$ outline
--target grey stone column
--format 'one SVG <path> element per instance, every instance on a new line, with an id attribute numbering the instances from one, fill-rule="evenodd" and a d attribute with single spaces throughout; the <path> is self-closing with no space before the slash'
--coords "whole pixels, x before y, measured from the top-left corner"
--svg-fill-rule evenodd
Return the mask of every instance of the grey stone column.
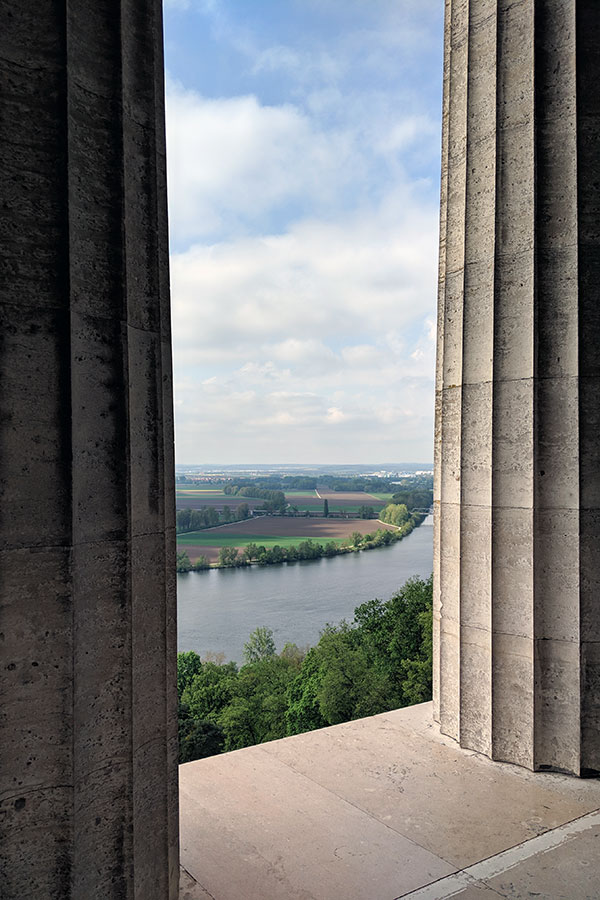
<path id="1" fill-rule="evenodd" d="M 2 102 L 0 167 L 3 239 L 0 364 L 0 553 L 2 688 L 0 723 L 0 895 L 4 898 L 173 900 L 177 895 L 178 856 L 173 444 L 164 134 L 161 3 L 157 0 L 55 0 L 3 3 L 0 26 Z"/>
<path id="2" fill-rule="evenodd" d="M 578 774 L 600 770 L 600 90 L 600 4 L 593 0 L 447 0 L 437 391 L 435 514 L 435 714 L 444 732 L 477 752 L 534 769 L 552 768 Z"/>

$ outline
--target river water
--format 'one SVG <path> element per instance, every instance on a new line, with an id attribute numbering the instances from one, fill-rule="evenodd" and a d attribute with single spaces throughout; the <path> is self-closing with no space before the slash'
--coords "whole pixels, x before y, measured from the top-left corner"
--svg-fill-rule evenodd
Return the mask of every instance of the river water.
<path id="1" fill-rule="evenodd" d="M 288 641 L 300 645 L 315 644 L 325 623 L 338 623 L 343 617 L 351 621 L 355 606 L 376 597 L 386 601 L 410 576 L 428 577 L 432 570 L 433 517 L 427 516 L 422 525 L 401 541 L 391 546 L 332 558 L 263 567 L 216 570 L 178 575 L 178 646 L 180 651 L 194 650 L 203 656 L 207 651 L 224 652 L 226 660 L 242 661 L 244 644 L 255 627 L 266 625 L 273 630 L 278 651 Z"/>

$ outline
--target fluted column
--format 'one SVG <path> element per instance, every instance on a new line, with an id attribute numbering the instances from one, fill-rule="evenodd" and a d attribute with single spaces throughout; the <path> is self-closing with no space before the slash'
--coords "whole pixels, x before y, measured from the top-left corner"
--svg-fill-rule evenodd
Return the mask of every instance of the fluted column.
<path id="1" fill-rule="evenodd" d="M 159 0 L 24 1 L 3 6 L 0 27 L 3 150 L 0 159 L 3 232 L 0 367 L 0 479 L 2 710 L 0 717 L 0 895 L 4 898 L 175 900 L 178 874 L 173 442 L 164 133 L 161 5 Z"/>
<path id="2" fill-rule="evenodd" d="M 435 492 L 434 667 L 435 714 L 444 732 L 476 752 L 536 769 L 553 768 L 580 774 L 600 769 L 600 101 L 597 86 L 600 70 L 600 6 L 593 0 L 447 0 L 446 14 Z"/>

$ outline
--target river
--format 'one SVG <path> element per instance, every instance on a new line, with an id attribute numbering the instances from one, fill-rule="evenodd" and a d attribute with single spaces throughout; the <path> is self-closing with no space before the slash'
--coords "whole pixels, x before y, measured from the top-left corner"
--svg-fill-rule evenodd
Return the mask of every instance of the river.
<path id="1" fill-rule="evenodd" d="M 433 516 L 428 516 L 422 525 L 401 541 L 391 546 L 332 558 L 270 566 L 191 572 L 177 576 L 178 602 L 178 647 L 180 651 L 194 650 L 203 656 L 207 651 L 224 652 L 226 659 L 242 663 L 243 645 L 256 627 L 266 625 L 273 630 L 278 651 L 288 641 L 300 645 L 315 644 L 324 625 L 346 619 L 351 620 L 355 606 L 376 597 L 386 600 L 411 576 L 428 577 L 432 570 Z"/>

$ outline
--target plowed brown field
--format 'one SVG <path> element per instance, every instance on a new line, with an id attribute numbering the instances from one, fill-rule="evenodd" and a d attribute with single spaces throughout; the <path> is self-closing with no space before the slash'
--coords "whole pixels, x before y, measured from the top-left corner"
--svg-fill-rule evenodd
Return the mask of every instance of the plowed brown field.
<path id="1" fill-rule="evenodd" d="M 248 498 L 236 495 L 224 495 L 220 492 L 198 491 L 185 491 L 179 490 L 176 495 L 176 509 L 200 509 L 204 507 L 213 507 L 221 511 L 225 505 L 234 510 L 242 502 L 247 503 L 250 509 L 258 508 L 264 505 L 264 500 L 258 499 Z"/>
<path id="2" fill-rule="evenodd" d="M 393 526 L 380 523 L 376 520 L 354 519 L 335 519 L 303 517 L 265 516 L 197 532 L 194 536 L 196 540 L 201 540 L 200 535 L 210 537 L 211 544 L 185 543 L 185 534 L 178 537 L 178 551 L 186 550 L 191 561 L 195 562 L 201 554 L 205 556 L 212 562 L 217 562 L 219 546 L 211 543 L 219 538 L 223 538 L 223 545 L 232 546 L 232 537 L 241 542 L 233 545 L 242 548 L 249 542 L 260 542 L 265 536 L 286 538 L 289 545 L 289 539 L 297 537 L 298 543 L 303 540 L 310 539 L 323 543 L 329 540 L 345 539 L 357 531 L 363 534 L 372 533 L 378 529 L 395 530 Z"/>

